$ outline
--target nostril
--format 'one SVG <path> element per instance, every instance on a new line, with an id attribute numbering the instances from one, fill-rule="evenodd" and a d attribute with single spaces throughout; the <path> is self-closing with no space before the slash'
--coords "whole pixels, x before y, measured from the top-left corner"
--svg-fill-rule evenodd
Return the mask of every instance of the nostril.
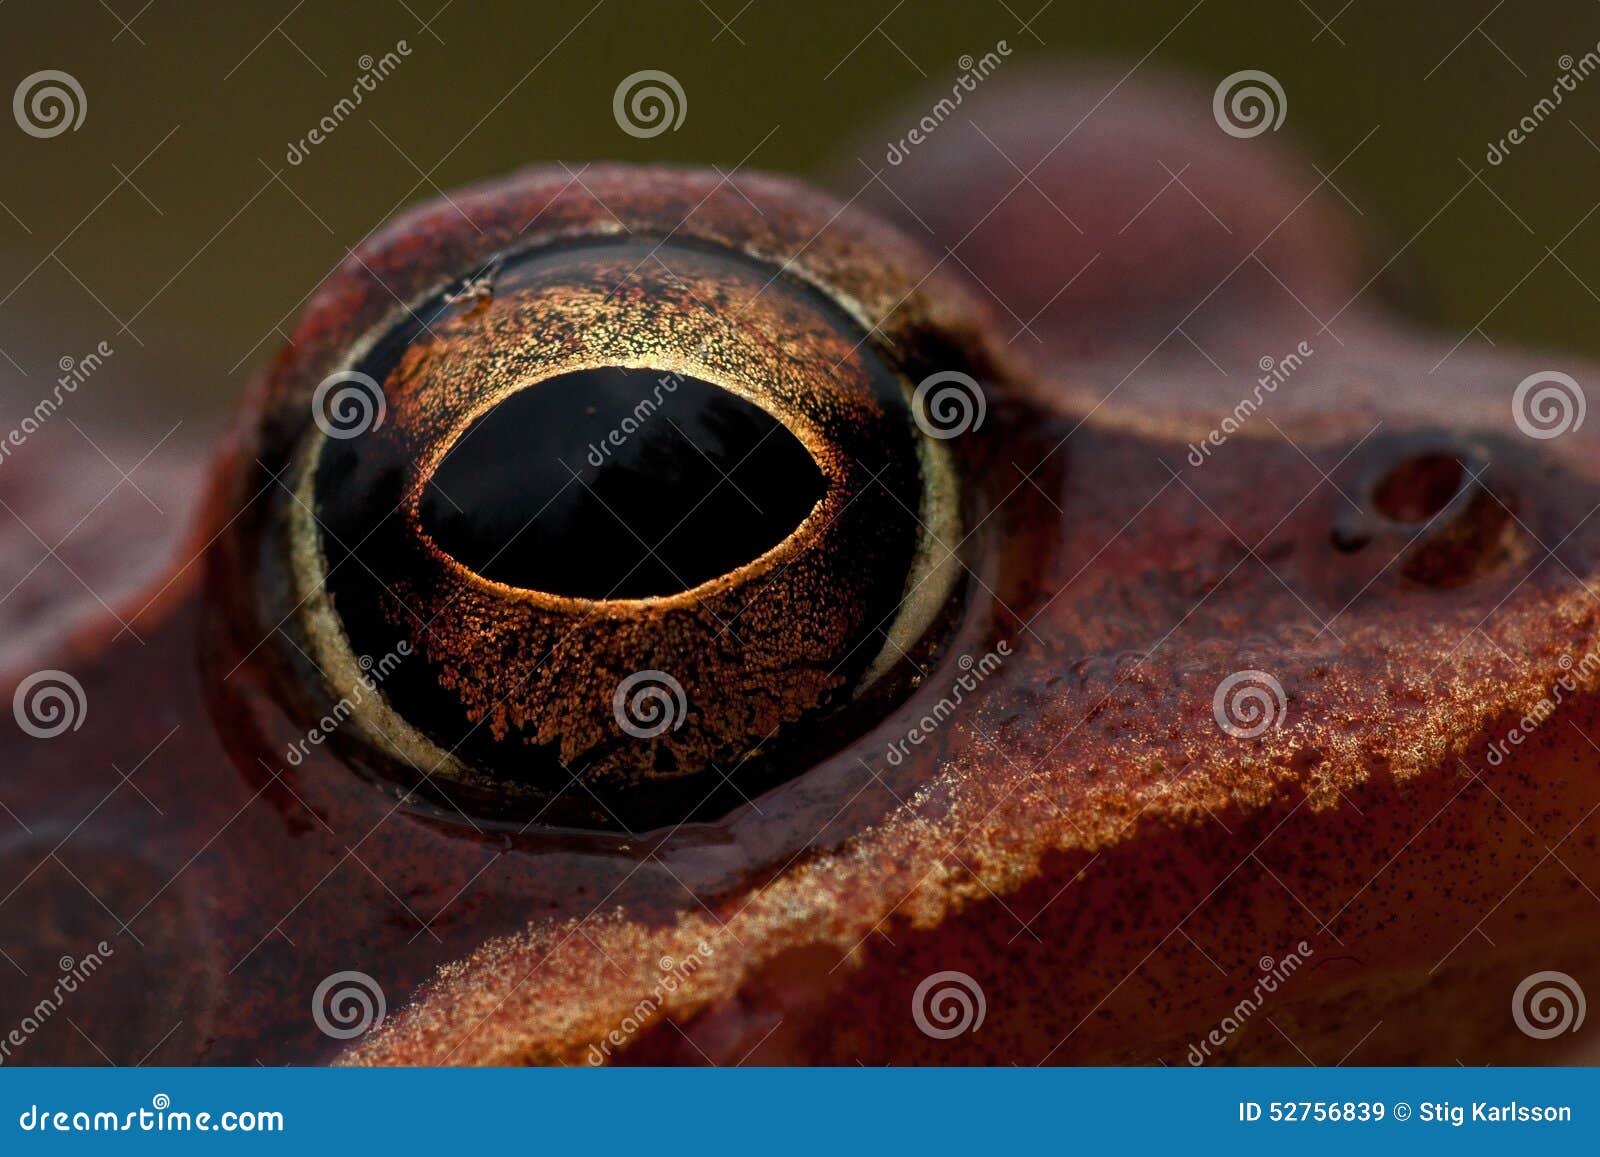
<path id="1" fill-rule="evenodd" d="M 1373 508 L 1384 517 L 1398 523 L 1423 524 L 1443 510 L 1461 491 L 1467 474 L 1460 459 L 1454 454 L 1431 452 L 1411 456 L 1398 463 L 1381 476 L 1373 490 L 1371 500 Z"/>
<path id="2" fill-rule="evenodd" d="M 1404 576 L 1432 587 L 1460 586 L 1502 563 L 1512 548 L 1516 530 L 1509 506 L 1514 496 L 1497 496 L 1490 488 L 1488 459 L 1484 454 L 1441 433 L 1398 435 L 1369 443 L 1354 472 L 1351 503 L 1335 517 L 1331 538 L 1333 547 L 1347 554 L 1372 548 L 1386 569 L 1393 562 Z"/>

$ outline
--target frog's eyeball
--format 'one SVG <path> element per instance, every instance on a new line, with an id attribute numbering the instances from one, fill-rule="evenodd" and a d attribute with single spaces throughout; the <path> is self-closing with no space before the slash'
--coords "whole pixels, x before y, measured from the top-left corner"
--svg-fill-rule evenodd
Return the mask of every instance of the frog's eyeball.
<path id="1" fill-rule="evenodd" d="M 913 415 L 916 383 L 888 346 L 823 289 L 736 250 L 671 240 L 591 236 L 495 255 L 399 311 L 357 343 L 314 393 L 286 520 L 299 645 L 387 773 L 408 788 L 444 789 L 458 808 L 588 827 L 649 827 L 713 813 L 805 768 L 849 730 L 872 724 L 916 672 L 906 655 L 935 645 L 959 575 L 960 507 L 950 446 Z"/>

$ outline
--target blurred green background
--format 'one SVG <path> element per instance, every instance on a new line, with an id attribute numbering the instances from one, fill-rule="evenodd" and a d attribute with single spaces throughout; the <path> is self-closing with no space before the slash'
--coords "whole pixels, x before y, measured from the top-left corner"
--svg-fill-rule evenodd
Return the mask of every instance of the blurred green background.
<path id="1" fill-rule="evenodd" d="M 1500 167 L 1485 166 L 1484 151 L 1552 88 L 1564 54 L 1580 57 L 1600 40 L 1600 4 L 1587 0 L 1526 4 L 1289 0 L 1074 4 L 1061 0 L 880 0 L 800 4 L 766 0 L 613 0 L 516 4 L 489 0 L 183 4 L 168 0 L 13 0 L 0 8 L 0 77 L 7 93 L 38 69 L 64 69 L 84 86 L 88 112 L 81 130 L 39 141 L 0 121 L 0 345 L 13 364 L 0 370 L 50 382 L 56 361 L 111 339 L 121 384 L 145 407 L 217 415 L 232 406 L 250 373 L 268 359 L 307 295 L 349 248 L 402 204 L 537 160 L 670 160 L 820 174 L 839 159 L 838 146 L 933 83 L 949 88 L 962 54 L 980 55 L 1006 38 L 1017 60 L 1067 69 L 1088 58 L 1187 72 L 1208 90 L 1236 69 L 1263 68 L 1281 79 L 1289 97 L 1285 133 L 1327 169 L 1376 124 L 1382 127 L 1340 172 L 1339 184 L 1389 254 L 1411 239 L 1397 265 L 1424 319 L 1460 334 L 1476 324 L 1490 340 L 1600 351 L 1600 300 L 1583 285 L 1600 283 L 1600 150 L 1600 74 L 1586 82 Z M 622 134 L 612 118 L 612 93 L 622 76 L 651 67 L 673 73 L 689 97 L 682 129 L 644 141 Z M 381 56 L 403 39 L 411 54 L 302 165 L 288 166 L 284 154 L 357 80 L 363 55 Z M 1451 200 L 1466 178 L 1465 160 L 1485 178 Z"/>

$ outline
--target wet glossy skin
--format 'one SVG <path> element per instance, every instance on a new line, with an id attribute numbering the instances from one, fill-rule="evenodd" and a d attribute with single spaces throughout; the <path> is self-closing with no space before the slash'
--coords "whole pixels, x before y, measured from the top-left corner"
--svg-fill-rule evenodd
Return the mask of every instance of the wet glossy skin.
<path id="1" fill-rule="evenodd" d="M 1596 978 L 1600 704 L 1591 681 L 1498 763 L 1487 750 L 1600 641 L 1597 427 L 1535 441 L 1510 420 L 1515 384 L 1549 367 L 1595 381 L 1575 359 L 1501 353 L 1409 331 L 1366 289 L 1378 268 L 1350 233 L 1337 199 L 1267 142 L 1221 138 L 1203 96 L 1124 90 L 1051 150 L 1111 86 L 1094 82 L 986 88 L 977 117 L 1031 177 L 932 144 L 890 175 L 908 242 L 865 213 L 776 178 L 593 167 L 581 187 L 541 169 L 457 194 L 387 225 L 314 299 L 210 468 L 206 503 L 175 564 L 120 609 L 139 639 L 100 614 L 8 661 L 11 682 L 46 666 L 72 671 L 90 704 L 82 728 L 47 741 L 9 734 L 0 797 L 17 820 L 0 845 L 2 946 L 29 978 L 3 989 L 4 1029 L 53 981 L 56 958 L 112 943 L 107 966 L 13 1060 L 191 1063 L 474 1062 L 1182 1063 L 1272 961 L 1299 950 L 1308 963 L 1219 1053 L 1232 1062 L 1534 1062 L 1570 1059 L 1569 1042 L 1531 1040 L 1511 1025 L 1511 991 L 1542 968 Z M 865 736 L 722 819 L 631 836 L 505 828 L 400 806 L 349 750 L 319 745 L 296 767 L 283 757 L 316 715 L 273 583 L 286 464 L 312 388 L 341 349 L 385 311 L 519 238 L 608 223 L 752 247 L 858 299 L 888 345 L 934 329 L 985 384 L 987 421 L 952 443 L 963 478 L 967 577 L 956 632 L 915 693 Z M 369 972 L 388 994 L 389 1024 L 348 1046 L 319 1032 L 310 1012 L 318 982 L 345 968 Z M 1430 452 L 1460 457 L 1480 479 L 1431 523 L 1381 491 L 1391 470 Z M 925 1035 L 911 1013 L 918 983 L 946 969 L 968 973 L 986 994 L 982 1028 L 947 1040 Z M 1269 671 L 1287 695 L 1282 725 L 1244 740 L 1217 727 L 1212 695 L 1238 670 Z M 1263 357 L 1280 359 L 1304 340 L 1314 351 L 1237 432 L 1194 465 L 1189 455 L 1249 391 Z M 900 761 L 887 755 L 978 658 L 1010 652 Z M 664 972 L 687 976 L 641 1017 Z"/>

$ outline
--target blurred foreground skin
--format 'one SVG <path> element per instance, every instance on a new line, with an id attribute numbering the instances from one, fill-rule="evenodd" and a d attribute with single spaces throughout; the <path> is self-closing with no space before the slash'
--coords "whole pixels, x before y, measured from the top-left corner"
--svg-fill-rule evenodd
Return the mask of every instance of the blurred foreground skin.
<path id="1" fill-rule="evenodd" d="M 52 425 L 0 472 L 10 516 L 6 625 L 53 624 L 7 647 L 7 695 L 38 670 L 69 672 L 83 690 L 80 726 L 45 740 L 11 726 L 0 771 L 0 945 L 19 973 L 0 989 L 0 1030 L 31 1022 L 5 1063 L 1107 1063 L 1553 1063 L 1592 1060 L 1594 1027 L 1543 1040 L 1512 997 L 1533 973 L 1560 972 L 1600 992 L 1600 747 L 1599 429 L 1571 421 L 1555 437 L 1518 384 L 1545 370 L 1600 381 L 1572 357 L 1504 352 L 1410 330 L 1373 293 L 1388 253 L 1367 248 L 1326 180 L 1266 136 L 1238 140 L 1218 130 L 1209 92 L 1086 72 L 1073 79 L 991 77 L 962 109 L 990 139 L 951 123 L 886 166 L 877 160 L 925 110 L 914 108 L 845 154 L 833 200 L 779 178 L 595 166 L 580 187 L 542 168 L 464 191 L 385 226 L 317 295 L 210 466 L 158 460 L 174 501 L 206 480 L 192 535 L 169 552 L 126 537 L 73 557 L 82 585 L 27 570 L 89 505 L 63 502 L 91 449 Z M 638 835 L 504 830 L 401 806 L 333 742 L 284 758 L 317 717 L 286 685 L 297 661 L 268 591 L 288 492 L 269 467 L 291 454 L 315 385 L 376 318 L 506 247 L 616 221 L 638 235 L 742 247 L 860 302 L 889 358 L 934 332 L 983 380 L 986 420 L 950 442 L 963 480 L 965 595 L 951 641 L 910 698 L 814 767 L 723 816 Z M 381 988 L 388 1017 L 365 1036 L 329 1034 L 325 980 L 358 971 Z M 91 951 L 104 960 L 45 1016 L 39 1005 Z M 140 496 L 122 489 L 96 515 L 136 529 Z"/>

